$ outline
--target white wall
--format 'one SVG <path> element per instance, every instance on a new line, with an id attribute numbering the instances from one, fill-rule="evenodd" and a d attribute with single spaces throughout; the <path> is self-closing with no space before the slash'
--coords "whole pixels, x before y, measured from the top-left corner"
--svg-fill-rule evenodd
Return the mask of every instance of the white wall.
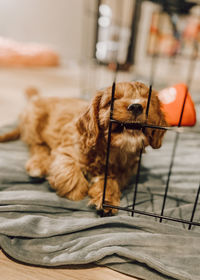
<path id="1" fill-rule="evenodd" d="M 85 26 L 88 26 L 85 23 L 85 15 L 86 5 L 93 6 L 96 1 L 86 0 L 0 0 L 0 36 L 10 37 L 17 40 L 27 42 L 38 42 L 47 44 L 56 48 L 64 60 L 73 59 L 80 59 L 83 53 L 82 47 L 84 38 Z"/>

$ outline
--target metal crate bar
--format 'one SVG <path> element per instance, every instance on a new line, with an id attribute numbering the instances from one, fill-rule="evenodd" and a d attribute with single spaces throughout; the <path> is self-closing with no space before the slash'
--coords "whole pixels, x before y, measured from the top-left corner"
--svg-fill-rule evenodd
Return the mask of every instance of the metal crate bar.
<path id="1" fill-rule="evenodd" d="M 199 186 L 195 200 L 193 209 L 190 221 L 192 223 L 194 218 L 194 216 L 196 209 L 199 197 L 200 193 L 200 183 Z M 190 231 L 192 224 L 190 224 L 189 225 L 188 229 L 189 229 Z"/>
<path id="2" fill-rule="evenodd" d="M 105 168 L 104 183 L 103 194 L 102 201 L 102 205 L 104 205 L 106 192 L 107 181 L 108 173 L 109 161 L 110 151 L 111 135 L 112 127 L 112 123 L 110 120 L 109 124 L 108 134 L 107 147 L 106 161 Z M 113 114 L 114 106 L 114 102 L 115 88 L 116 84 L 115 80 L 116 80 L 116 76 L 115 75 L 115 79 L 113 83 L 112 88 L 111 98 L 110 113 L 110 119 L 111 121 Z"/>
<path id="3" fill-rule="evenodd" d="M 115 206 L 113 205 L 105 204 L 104 202 L 103 207 L 106 208 L 110 208 L 125 211 L 130 212 L 134 212 L 134 213 L 146 216 L 148 216 L 156 218 L 163 218 L 161 219 L 172 221 L 181 223 L 190 225 L 199 226 L 200 226 L 200 223 L 198 222 L 189 221 L 184 219 L 177 218 L 168 216 L 162 216 L 158 214 L 150 212 L 148 212 L 140 210 L 133 210 L 126 207 Z"/>
<path id="4" fill-rule="evenodd" d="M 166 183 L 165 191 L 163 201 L 161 212 L 161 216 L 163 216 L 166 203 L 167 196 L 170 182 L 172 171 L 172 167 L 173 169 L 174 162 L 176 151 L 177 146 L 179 138 L 179 133 L 176 132 L 175 140 L 174 143 L 172 153 L 170 164 L 169 168 L 168 175 Z M 186 88 L 185 94 L 183 102 L 180 116 L 178 126 L 179 128 L 181 125 L 182 119 L 184 111 L 186 101 L 188 94 L 188 88 Z M 162 222 L 162 218 L 160 218 L 160 222 Z"/>
<path id="5" fill-rule="evenodd" d="M 133 198 L 132 211 L 132 217 L 133 217 L 135 212 L 134 209 L 135 211 L 136 197 L 137 199 L 138 186 L 140 175 L 141 164 L 142 154 L 143 149 L 141 149 L 140 152 L 138 164 L 136 178 L 135 183 L 134 194 Z"/>
<path id="6" fill-rule="evenodd" d="M 132 216 L 134 216 L 134 212 L 136 201 L 137 196 L 138 186 L 140 175 L 141 163 L 142 157 L 142 153 L 144 148 L 144 144 L 143 144 L 141 149 L 140 151 L 138 164 L 136 178 L 135 182 L 135 186 L 133 200 L 132 211 L 133 209 L 132 214 Z M 152 85 L 150 85 L 149 90 L 148 97 L 147 106 L 145 114 L 146 116 L 146 120 L 148 119 L 148 115 L 150 106 L 151 97 L 152 89 Z M 143 131 L 143 132 L 145 131 L 145 127 L 141 127 L 141 128 Z"/>

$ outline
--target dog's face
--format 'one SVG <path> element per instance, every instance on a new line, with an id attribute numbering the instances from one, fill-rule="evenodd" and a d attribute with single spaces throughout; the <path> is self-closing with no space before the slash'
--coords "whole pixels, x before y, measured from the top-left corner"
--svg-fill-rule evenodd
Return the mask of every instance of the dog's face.
<path id="1" fill-rule="evenodd" d="M 144 123 L 146 120 L 146 110 L 148 98 L 149 88 L 143 84 L 138 82 L 131 83 L 116 83 L 115 96 L 113 115 L 113 119 L 123 123 L 127 122 L 132 123 Z M 110 87 L 97 93 L 87 111 L 78 121 L 78 129 L 81 134 L 87 134 L 90 140 L 90 145 L 95 145 L 99 138 L 100 137 L 104 137 L 107 141 L 109 123 L 111 95 L 112 88 Z M 140 148 L 141 148 L 144 143 L 145 146 L 150 145 L 154 148 L 160 148 L 164 132 L 163 130 L 145 128 L 145 131 L 139 130 L 133 130 L 127 129 L 119 124 L 113 123 L 112 125 L 111 146 L 118 147 L 124 151 L 130 152 L 134 152 Z M 152 93 L 148 117 L 148 123 L 155 125 L 160 125 L 165 126 L 167 125 L 165 121 L 164 116 L 160 108 L 160 104 L 156 92 L 153 91 Z"/>

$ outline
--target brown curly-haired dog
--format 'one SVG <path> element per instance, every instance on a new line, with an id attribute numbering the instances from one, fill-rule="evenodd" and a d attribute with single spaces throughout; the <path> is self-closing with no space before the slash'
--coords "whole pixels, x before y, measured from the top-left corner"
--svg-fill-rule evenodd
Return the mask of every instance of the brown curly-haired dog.
<path id="1" fill-rule="evenodd" d="M 23 141 L 29 145 L 31 155 L 26 164 L 26 169 L 29 175 L 35 177 L 47 177 L 50 184 L 57 192 L 61 196 L 67 197 L 72 200 L 79 200 L 84 198 L 88 194 L 91 198 L 90 203 L 96 205 L 96 209 L 101 209 L 104 180 L 105 163 L 108 132 L 110 113 L 111 87 L 97 92 L 89 106 L 86 101 L 74 99 L 46 98 L 42 98 L 33 90 L 29 90 L 27 94 L 30 100 L 25 110 L 20 117 L 19 127 L 14 131 L 5 135 L 0 137 L 1 142 L 14 139 L 20 136 Z M 150 145 L 154 148 L 159 148 L 165 131 L 147 128 L 144 131 L 140 130 L 130 130 L 113 123 L 112 128 L 108 178 L 105 201 L 110 204 L 115 205 L 119 205 L 121 192 L 126 185 L 137 165 L 138 157 L 141 148 Z M 116 84 L 113 119 L 123 122 L 145 122 L 146 118 L 145 114 L 149 88 L 140 82 L 134 82 L 132 83 L 125 82 Z M 163 113 L 161 112 L 160 105 L 156 92 L 153 91 L 149 111 L 148 123 L 156 125 L 166 125 Z M 117 210 L 112 210 L 113 214 Z"/>

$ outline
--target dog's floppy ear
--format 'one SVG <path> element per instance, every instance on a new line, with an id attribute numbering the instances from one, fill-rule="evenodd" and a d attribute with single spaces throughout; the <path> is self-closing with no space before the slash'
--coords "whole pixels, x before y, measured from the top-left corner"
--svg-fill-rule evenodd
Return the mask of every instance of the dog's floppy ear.
<path id="1" fill-rule="evenodd" d="M 157 149 L 161 147 L 164 134 L 165 134 L 165 130 L 157 129 L 151 129 L 147 128 L 146 130 L 147 132 L 145 133 L 148 139 L 148 141 L 152 148 Z"/>
<path id="2" fill-rule="evenodd" d="M 152 124 L 157 126 L 161 126 L 165 127 L 168 126 L 167 121 L 166 123 L 165 117 L 162 111 L 161 110 L 161 105 L 157 97 L 157 94 L 154 90 L 153 92 L 154 96 L 152 96 L 152 101 L 150 105 L 149 115 L 147 123 Z M 146 128 L 145 130 L 145 134 L 148 140 L 149 146 L 150 144 L 152 148 L 157 149 L 161 147 L 162 143 L 163 137 L 166 131 L 162 129 L 156 129 Z"/>
<path id="3" fill-rule="evenodd" d="M 88 148 L 92 148 L 96 145 L 99 135 L 99 111 L 100 101 L 102 96 L 102 92 L 98 92 L 93 99 L 91 103 L 88 107 L 86 111 L 83 115 L 79 117 L 78 121 L 76 123 L 77 128 L 80 134 L 84 136 L 84 140 L 85 144 Z"/>

